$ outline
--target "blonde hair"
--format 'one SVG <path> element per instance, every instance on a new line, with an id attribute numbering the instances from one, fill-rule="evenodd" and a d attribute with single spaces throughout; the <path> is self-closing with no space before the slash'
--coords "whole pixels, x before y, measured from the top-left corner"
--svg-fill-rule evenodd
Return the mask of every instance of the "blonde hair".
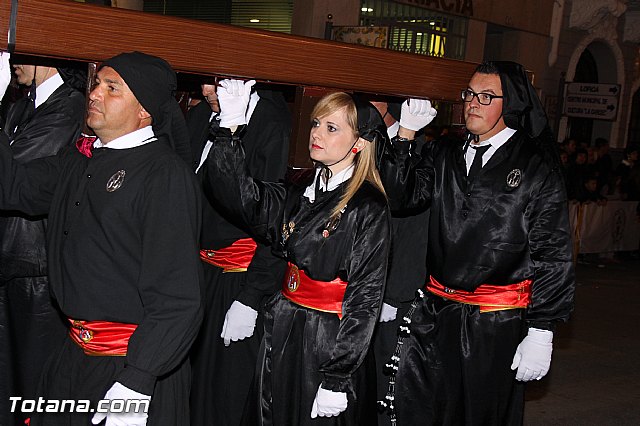
<path id="1" fill-rule="evenodd" d="M 367 143 L 363 149 L 356 153 L 355 158 L 353 163 L 354 171 L 352 176 L 348 183 L 344 193 L 337 204 L 332 210 L 330 220 L 335 220 L 365 181 L 369 182 L 386 196 L 382 182 L 376 166 L 376 146 L 379 141 L 375 140 Z M 315 118 L 323 117 L 344 108 L 347 123 L 352 130 L 356 140 L 360 137 L 358 130 L 358 124 L 357 109 L 352 97 L 348 94 L 344 92 L 336 92 L 327 95 L 321 98 L 312 111 L 311 116 Z"/>

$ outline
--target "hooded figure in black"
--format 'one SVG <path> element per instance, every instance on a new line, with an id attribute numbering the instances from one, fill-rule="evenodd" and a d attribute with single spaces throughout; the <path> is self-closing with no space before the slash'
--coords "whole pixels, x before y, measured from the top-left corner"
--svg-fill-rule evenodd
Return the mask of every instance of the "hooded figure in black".
<path id="1" fill-rule="evenodd" d="M 130 52 L 121 54 L 109 59 L 103 63 L 101 67 L 110 67 L 117 71 L 128 84 L 136 97 L 142 105 L 153 118 L 152 125 L 155 136 L 162 136 L 179 157 L 183 159 L 187 165 L 191 164 L 191 151 L 186 124 L 181 108 L 174 98 L 177 87 L 177 81 L 175 73 L 167 62 L 160 58 L 138 52 Z"/>
<path id="2" fill-rule="evenodd" d="M 106 418 L 107 424 L 188 425 L 188 401 L 190 378 L 187 354 L 201 321 L 200 268 L 198 255 L 199 217 L 199 188 L 187 163 L 172 148 L 188 145 L 173 96 L 177 77 L 168 63 L 162 59 L 137 52 L 118 55 L 102 64 L 89 97 L 87 124 L 98 138 L 83 137 L 54 156 L 21 163 L 14 161 L 9 146 L 0 146 L 0 208 L 19 210 L 31 215 L 48 214 L 47 249 L 51 293 L 66 318 L 70 330 L 61 349 L 51 355 L 45 365 L 37 394 L 45 400 L 76 400 L 76 406 L 61 413 L 47 412 L 32 413 L 31 425 L 77 425 L 98 424 Z M 109 412 L 109 403 L 96 404 L 102 399 L 126 401 L 124 410 L 137 408 L 129 401 L 140 400 L 139 412 Z M 15 409 L 29 407 L 18 400 Z"/>
<path id="3" fill-rule="evenodd" d="M 437 143 L 423 152 L 418 162 L 408 156 L 409 144 L 399 138 L 412 139 L 416 130 L 430 121 L 420 104 L 428 101 L 411 100 L 403 106 L 399 136 L 385 152 L 381 172 L 392 210 L 430 208 L 428 255 L 428 273 L 425 289 L 419 291 L 404 325 L 400 329 L 400 342 L 387 371 L 395 382 L 384 405 L 398 424 L 486 424 L 517 425 L 522 423 L 525 381 L 543 378 L 550 368 L 553 332 L 556 322 L 567 320 L 573 306 L 574 280 L 566 192 L 544 112 L 522 66 L 511 62 L 489 62 L 479 65 L 462 95 L 468 139 L 466 143 Z"/>
<path id="4" fill-rule="evenodd" d="M 416 290 L 423 287 L 426 274 L 426 255 L 428 236 L 428 224 L 429 210 L 407 211 L 391 216 L 391 247 L 384 301 L 378 325 L 374 335 L 374 347 L 377 377 L 378 398 L 382 399 L 388 391 L 388 381 L 383 372 L 384 366 L 392 355 L 397 344 L 397 329 L 415 297 Z M 402 103 L 396 102 L 391 103 L 378 101 L 373 103 L 382 115 L 386 125 L 389 138 L 395 137 L 399 129 L 399 122 Z M 417 159 L 419 153 L 429 141 L 421 134 L 412 145 L 412 156 Z M 380 413 L 378 419 L 378 426 L 388 425 L 390 421 L 386 413 Z"/>
<path id="5" fill-rule="evenodd" d="M 253 395 L 245 412 L 244 425 L 356 425 L 375 424 L 375 369 L 368 354 L 374 328 L 380 312 L 385 284 L 389 243 L 389 213 L 376 170 L 375 144 L 386 138 L 386 128 L 375 108 L 344 93 L 334 93 L 321 99 L 313 112 L 309 144 L 310 156 L 318 167 L 293 172 L 284 183 L 261 182 L 246 174 L 242 142 L 228 131 L 226 137 L 218 137 L 210 152 L 208 170 L 219 184 L 212 190 L 215 198 L 226 205 L 256 235 L 270 244 L 274 253 L 288 261 L 289 267 L 282 289 L 267 302 L 265 310 L 265 328 L 259 355 Z M 225 84 L 218 93 L 223 116 L 227 105 L 236 103 L 246 88 Z M 227 122 L 221 117 L 221 128 L 243 123 Z"/>
<path id="6" fill-rule="evenodd" d="M 208 187 L 219 185 L 207 175 L 206 159 L 211 145 L 214 141 L 220 113 L 215 86 L 207 84 L 201 88 L 206 100 L 191 109 L 187 117 L 194 157 L 194 167 L 204 193 L 202 218 L 201 255 L 204 272 L 204 314 L 202 327 L 190 354 L 193 378 L 190 399 L 191 424 L 195 425 L 206 424 L 238 426 L 242 417 L 254 374 L 257 356 L 262 336 L 262 307 L 267 299 L 279 290 L 286 266 L 285 262 L 272 254 L 270 245 L 257 241 L 236 221 L 236 215 L 227 213 L 225 202 L 220 203 L 208 195 Z M 283 181 L 286 172 L 291 128 L 291 115 L 283 95 L 276 91 L 259 89 L 251 93 L 248 111 L 242 111 L 248 122 L 242 138 L 245 151 L 245 165 L 255 179 L 277 182 Z"/>
<path id="7" fill-rule="evenodd" d="M 20 212 L 2 210 L 0 217 L 0 370 L 5 372 L 5 378 L 0 386 L 0 425 L 24 424 L 24 416 L 10 412 L 9 396 L 18 396 L 29 399 L 37 398 L 36 390 L 43 365 L 49 354 L 58 350 L 64 341 L 66 326 L 57 308 L 52 303 L 49 291 L 45 242 L 47 223 L 46 216 L 30 216 Z M 16 161 L 23 163 L 38 158 L 54 155 L 63 147 L 73 144 L 81 131 L 85 107 L 84 88 L 87 73 L 81 68 L 56 68 L 55 64 L 48 63 L 39 65 L 14 64 L 17 83 L 31 88 L 29 94 L 10 106 L 0 137 L 0 143 L 9 146 Z"/>

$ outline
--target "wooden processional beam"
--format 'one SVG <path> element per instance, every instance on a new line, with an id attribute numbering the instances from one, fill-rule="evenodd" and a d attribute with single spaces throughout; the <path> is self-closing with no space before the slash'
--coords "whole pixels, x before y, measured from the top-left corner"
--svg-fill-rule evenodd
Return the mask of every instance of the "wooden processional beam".
<path id="1" fill-rule="evenodd" d="M 8 34 L 12 3 L 17 4 L 17 16 L 15 30 L 15 52 L 20 54 L 98 62 L 122 52 L 137 50 L 165 58 L 178 72 L 244 78 L 254 78 L 261 81 L 304 86 L 313 86 L 401 97 L 426 97 L 436 100 L 459 101 L 460 90 L 465 88 L 476 64 L 467 62 L 409 54 L 388 50 L 199 21 L 81 3 L 68 0 L 0 0 L 0 34 Z M 2 37 L 0 49 L 7 50 L 7 41 Z"/>

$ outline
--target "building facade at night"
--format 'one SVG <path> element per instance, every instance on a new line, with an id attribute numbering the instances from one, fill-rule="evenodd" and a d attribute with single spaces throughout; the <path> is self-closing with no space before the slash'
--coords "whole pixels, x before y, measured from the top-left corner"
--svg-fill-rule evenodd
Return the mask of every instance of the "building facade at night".
<path id="1" fill-rule="evenodd" d="M 484 60 L 513 60 L 521 63 L 530 71 L 558 140 L 572 137 L 592 143 L 598 136 L 607 139 L 613 148 L 622 148 L 631 143 L 640 143 L 640 0 L 468 0 L 272 0 L 268 1 L 228 0 L 111 0 L 112 6 L 142 9 L 146 11 L 320 38 L 331 38 L 413 53 L 476 62 Z"/>

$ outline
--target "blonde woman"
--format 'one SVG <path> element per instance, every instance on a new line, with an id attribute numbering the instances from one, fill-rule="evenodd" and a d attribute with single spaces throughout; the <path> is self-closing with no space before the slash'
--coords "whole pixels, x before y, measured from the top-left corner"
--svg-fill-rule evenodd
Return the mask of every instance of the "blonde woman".
<path id="1" fill-rule="evenodd" d="M 289 267 L 281 291 L 271 298 L 265 308 L 265 332 L 258 361 L 254 396 L 248 403 L 245 424 L 302 425 L 359 425 L 375 423 L 375 371 L 367 356 L 374 329 L 382 303 L 389 247 L 389 214 L 386 199 L 376 167 L 376 143 L 382 143 L 386 137 L 386 128 L 377 110 L 367 102 L 362 102 L 345 93 L 334 93 L 321 98 L 313 112 L 309 143 L 310 157 L 316 165 L 315 169 L 297 171 L 284 183 L 260 182 L 247 175 L 239 129 L 234 127 L 245 124 L 238 112 L 245 108 L 252 83 L 226 79 L 218 90 L 221 107 L 221 131 L 212 149 L 207 164 L 214 197 L 251 230 L 255 237 L 267 240 L 275 253 L 288 261 Z"/>

